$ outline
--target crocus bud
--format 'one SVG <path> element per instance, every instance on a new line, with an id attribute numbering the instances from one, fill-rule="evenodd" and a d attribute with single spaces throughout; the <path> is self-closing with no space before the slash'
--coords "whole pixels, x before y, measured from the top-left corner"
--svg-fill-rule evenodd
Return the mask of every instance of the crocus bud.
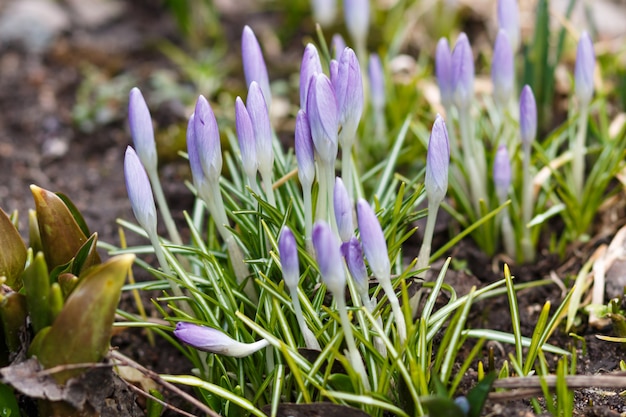
<path id="1" fill-rule="evenodd" d="M 495 100 L 498 105 L 503 107 L 507 105 L 511 99 L 514 88 L 514 59 L 513 54 L 507 33 L 501 29 L 498 34 L 494 46 L 494 50 L 491 71 L 491 75 L 493 86 L 493 92 Z"/>
<path id="2" fill-rule="evenodd" d="M 518 5 L 516 0 L 498 0 L 497 9 L 498 20 L 499 28 L 506 31 L 511 47 L 512 51 L 518 51 L 520 44 L 520 30 Z"/>
<path id="3" fill-rule="evenodd" d="M 448 42 L 446 38 L 441 38 L 438 42 L 436 50 L 435 61 L 435 68 L 436 76 L 440 92 L 442 104 L 446 107 L 448 107 L 452 104 L 453 96 L 452 64 L 452 54 L 450 50 Z"/>
<path id="4" fill-rule="evenodd" d="M 588 104 L 591 100 L 594 90 L 594 85 L 593 78 L 595 63 L 595 55 L 592 42 L 587 32 L 585 30 L 581 35 L 578 43 L 575 68 L 575 92 L 578 99 L 581 103 Z"/>
<path id="5" fill-rule="evenodd" d="M 355 53 L 351 48 L 345 48 L 340 57 L 337 76 L 337 80 L 332 82 L 339 112 L 339 121 L 343 129 L 352 137 L 356 131 L 362 114 L 363 106 L 363 86 L 360 65 Z"/>
<path id="6" fill-rule="evenodd" d="M 151 116 L 149 110 L 141 92 L 136 86 L 130 90 L 128 111 L 129 125 L 136 152 L 145 168 L 145 169 L 157 171 L 157 154 L 154 134 Z"/>
<path id="7" fill-rule="evenodd" d="M 503 203 L 507 198 L 512 178 L 511 173 L 511 165 L 506 145 L 500 145 L 496 153 L 493 168 L 493 176 L 495 189 L 499 202 Z"/>
<path id="8" fill-rule="evenodd" d="M 309 43 L 306 47 L 303 55 L 300 72 L 300 107 L 306 110 L 308 89 L 311 78 L 314 74 L 321 73 L 323 72 L 317 48 L 313 44 Z"/>
<path id="9" fill-rule="evenodd" d="M 349 241 L 342 244 L 341 249 L 343 255 L 346 261 L 350 274 L 361 291 L 368 288 L 368 277 L 364 261 L 361 244 L 355 236 L 352 236 Z"/>
<path id="10" fill-rule="evenodd" d="M 197 151 L 198 156 L 206 179 L 210 181 L 217 182 L 221 174 L 222 166 L 222 157 L 219 128 L 213 112 L 208 102 L 204 96 L 200 95 L 196 103 L 193 121 L 193 126 Z"/>
<path id="11" fill-rule="evenodd" d="M 380 224 L 372 208 L 366 200 L 360 198 L 357 203 L 357 216 L 359 229 L 364 251 L 371 269 L 374 275 L 379 278 L 384 277 L 388 277 L 390 273 L 390 262 L 388 256 L 387 244 Z"/>
<path id="12" fill-rule="evenodd" d="M 133 148 L 128 146 L 125 153 L 124 168 L 125 179 L 127 191 L 133 212 L 137 221 L 144 230 L 149 234 L 156 233 L 157 225 L 157 214 L 151 187 L 147 174 L 138 156 Z"/>
<path id="13" fill-rule="evenodd" d="M 254 132 L 249 114 L 243 102 L 240 97 L 237 97 L 235 105 L 236 129 L 241 154 L 242 162 L 244 170 L 249 178 L 255 178 L 258 166 L 258 162 L 256 154 L 256 148 Z"/>
<path id="14" fill-rule="evenodd" d="M 316 254 L 316 258 L 322 278 L 328 289 L 334 294 L 341 294 L 345 289 L 346 280 L 340 248 L 340 243 L 336 236 L 332 231 L 328 223 L 322 220 L 317 220 L 313 228 L 312 239 Z"/>
<path id="15" fill-rule="evenodd" d="M 271 93 L 267 68 L 263 56 L 261 48 L 255 35 L 251 28 L 246 25 L 243 30 L 242 39 L 242 58 L 246 85 L 249 87 L 252 81 L 256 81 L 261 88 L 268 108 L 271 106 Z"/>
<path id="16" fill-rule="evenodd" d="M 250 85 L 246 105 L 252 124 L 254 132 L 256 147 L 256 153 L 260 172 L 272 173 L 274 157 L 272 145 L 272 130 L 267 107 L 260 87 L 258 83 L 254 81 Z"/>
<path id="17" fill-rule="evenodd" d="M 336 85 L 334 84 L 338 82 L 339 66 L 339 61 L 335 59 L 331 59 L 329 63 L 329 74 L 331 82 L 331 83 L 334 87 Z"/>
<path id="18" fill-rule="evenodd" d="M 327 26 L 333 23 L 337 12 L 336 0 L 311 0 L 312 11 L 314 20 L 322 26 Z"/>
<path id="19" fill-rule="evenodd" d="M 370 84 L 370 97 L 372 105 L 375 109 L 380 110 L 384 108 L 386 100 L 385 83 L 384 70 L 380 58 L 376 53 L 371 53 L 369 59 L 368 72 Z"/>
<path id="20" fill-rule="evenodd" d="M 341 178 L 336 176 L 333 195 L 333 200 L 335 216 L 340 238 L 343 242 L 347 242 L 353 236 L 354 232 L 353 215 L 352 206 L 348 192 Z"/>
<path id="21" fill-rule="evenodd" d="M 178 322 L 174 331 L 174 335 L 183 342 L 199 350 L 217 354 L 239 358 L 245 357 L 269 345 L 268 341 L 264 339 L 249 344 L 238 342 L 219 330 L 212 328 L 184 322 Z"/>
<path id="22" fill-rule="evenodd" d="M 520 95 L 520 129 L 522 144 L 523 148 L 529 149 L 532 142 L 535 138 L 537 129 L 537 112 L 536 103 L 533 92 L 530 86 L 526 85 L 525 84 Z"/>
<path id="23" fill-rule="evenodd" d="M 341 35 L 336 33 L 337 34 L 334 34 L 331 40 L 331 51 L 335 60 L 338 60 L 341 54 L 344 50 L 346 48 L 346 44 L 344 39 Z"/>
<path id="24" fill-rule="evenodd" d="M 425 185 L 427 196 L 430 201 L 442 201 L 447 191 L 448 183 L 448 172 L 450 156 L 448 137 L 446 126 L 442 117 L 438 114 L 432 128 L 429 140 L 427 156 L 425 180 Z"/>
<path id="25" fill-rule="evenodd" d="M 199 193 L 206 179 L 204 173 L 200 159 L 195 133 L 194 124 L 195 117 L 193 113 L 189 119 L 186 134 L 187 151 L 193 182 Z"/>
<path id="26" fill-rule="evenodd" d="M 365 43 L 369 29 L 370 11 L 370 0 L 344 0 L 344 17 L 346 26 L 348 31 L 357 44 L 360 42 Z"/>
<path id="27" fill-rule="evenodd" d="M 297 246 L 295 238 L 291 230 L 285 226 L 282 230 L 279 239 L 278 245 L 280 258 L 282 266 L 283 278 L 288 288 L 298 287 L 299 278 L 299 268 Z"/>
<path id="28" fill-rule="evenodd" d="M 321 73 L 312 77 L 308 93 L 306 114 L 307 114 L 312 137 L 315 148 L 321 160 L 327 163 L 332 163 L 336 158 L 338 150 L 338 110 L 334 93 L 333 88 L 329 79 L 325 74 Z"/>
<path id="29" fill-rule="evenodd" d="M 452 68 L 451 73 L 453 89 L 453 98 L 454 104 L 460 108 L 467 108 L 471 103 L 474 91 L 474 78 L 475 74 L 472 50 L 468 39 L 465 33 L 461 33 L 458 38 L 453 51 L 451 60 L 452 64 Z"/>
<path id="30" fill-rule="evenodd" d="M 301 183 L 310 187 L 313 183 L 315 176 L 314 148 L 307 116 L 304 110 L 299 110 L 296 118 L 295 133 L 295 150 L 298 166 L 298 175 Z"/>

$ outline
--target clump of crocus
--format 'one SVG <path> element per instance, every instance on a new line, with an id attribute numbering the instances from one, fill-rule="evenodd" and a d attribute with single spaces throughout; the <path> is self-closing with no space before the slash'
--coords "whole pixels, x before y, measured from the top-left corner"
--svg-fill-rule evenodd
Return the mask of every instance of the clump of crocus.
<path id="1" fill-rule="evenodd" d="M 290 229 L 285 226 L 282 230 L 280 235 L 278 244 L 283 276 L 283 278 L 291 296 L 296 318 L 308 349 L 320 350 L 320 346 L 315 336 L 306 324 L 303 315 L 298 293 L 299 278 L 300 276 L 296 241 L 294 236 Z"/>
<path id="2" fill-rule="evenodd" d="M 351 323 L 348 317 L 345 295 L 346 279 L 340 248 L 340 244 L 335 234 L 324 220 L 318 220 L 315 224 L 313 230 L 313 244 L 315 249 L 317 262 L 322 279 L 327 288 L 332 294 L 336 303 L 344 333 L 351 365 L 359 375 L 365 389 L 369 390 L 370 386 L 362 358 L 356 346 L 352 330 Z"/>
<path id="3" fill-rule="evenodd" d="M 500 205 L 504 204 L 507 200 L 512 179 L 511 170 L 511 165 L 506 145 L 500 145 L 496 153 L 493 166 L 493 178 L 497 197 Z M 515 237 L 508 210 L 504 210 L 497 214 L 501 228 L 505 251 L 514 260 L 516 256 Z"/>
<path id="4" fill-rule="evenodd" d="M 517 0 L 499 0 L 497 6 L 498 24 L 500 29 L 505 31 L 507 35 L 513 52 L 516 52 L 519 48 L 521 40 L 520 32 L 519 15 Z"/>
<path id="5" fill-rule="evenodd" d="M 221 355 L 242 358 L 248 356 L 265 347 L 269 346 L 269 342 L 264 339 L 251 343 L 243 343 L 235 340 L 221 331 L 213 328 L 185 322 L 178 322 L 174 331 L 174 335 L 183 342 L 199 350 Z"/>
<path id="6" fill-rule="evenodd" d="M 256 149 L 256 155 L 258 162 L 258 169 L 263 183 L 265 194 L 269 203 L 274 206 L 275 202 L 273 190 L 273 169 L 274 155 L 272 145 L 272 139 L 273 135 L 267 107 L 263 95 L 262 91 L 257 82 L 253 81 L 250 85 L 247 98 L 246 107 L 253 127 Z"/>
<path id="7" fill-rule="evenodd" d="M 397 297 L 391 282 L 391 270 L 386 241 L 380 224 L 373 210 L 367 201 L 361 198 L 357 203 L 357 217 L 361 240 L 365 254 L 371 270 L 373 274 L 378 280 L 387 297 L 393 312 L 400 343 L 403 344 L 407 337 L 405 320 Z"/>
<path id="8" fill-rule="evenodd" d="M 314 148 L 307 116 L 304 110 L 299 110 L 296 118 L 295 131 L 295 150 L 298 167 L 298 175 L 302 189 L 303 195 L 305 222 L 305 239 L 307 243 L 307 249 L 310 249 L 310 244 L 311 240 L 313 211 L 312 204 L 312 187 L 315 177 Z"/>
<path id="9" fill-rule="evenodd" d="M 533 92 L 530 86 L 524 86 L 520 95 L 520 113 L 519 117 L 523 166 L 522 169 L 523 174 L 522 187 L 522 210 L 523 232 L 521 246 L 523 258 L 527 261 L 532 261 L 534 258 L 534 251 L 532 246 L 528 224 L 530 221 L 533 213 L 534 201 L 532 188 L 530 168 L 531 146 L 535 138 L 537 130 L 537 112 L 536 103 Z"/>
<path id="10" fill-rule="evenodd" d="M 242 58 L 245 80 L 248 87 L 254 80 L 258 83 L 263 93 L 268 110 L 271 106 L 271 93 L 267 69 L 261 48 L 257 39 L 252 29 L 246 25 L 243 30 L 241 43 L 242 53 Z"/>

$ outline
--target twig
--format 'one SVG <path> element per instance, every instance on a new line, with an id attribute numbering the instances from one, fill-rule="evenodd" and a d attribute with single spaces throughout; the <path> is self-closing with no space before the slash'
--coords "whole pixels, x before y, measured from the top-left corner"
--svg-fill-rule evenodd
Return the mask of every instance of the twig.
<path id="1" fill-rule="evenodd" d="M 184 416 L 189 417 L 195 417 L 194 415 L 189 413 L 174 406 L 158 398 L 136 386 L 126 381 L 122 378 L 124 382 L 128 387 L 130 389 L 138 394 L 150 399 L 175 412 Z"/>

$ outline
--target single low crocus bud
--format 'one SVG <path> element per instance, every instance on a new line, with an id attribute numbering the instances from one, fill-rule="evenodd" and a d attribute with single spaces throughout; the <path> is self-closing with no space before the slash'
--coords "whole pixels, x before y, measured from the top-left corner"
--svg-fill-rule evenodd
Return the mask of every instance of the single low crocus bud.
<path id="1" fill-rule="evenodd" d="M 588 104 L 591 100 L 594 90 L 594 79 L 595 55 L 592 42 L 588 34 L 585 30 L 581 35 L 578 43 L 575 67 L 575 92 L 578 99 L 581 103 Z"/>
<path id="2" fill-rule="evenodd" d="M 268 108 L 271 108 L 271 93 L 268 74 L 262 51 L 258 41 L 252 29 L 246 25 L 243 30 L 242 37 L 242 57 L 244 73 L 246 81 L 246 85 L 249 87 L 252 81 L 256 81 L 261 88 Z"/>
<path id="3" fill-rule="evenodd" d="M 329 79 L 325 74 L 321 73 L 312 77 L 308 93 L 306 114 L 307 114 L 312 137 L 315 148 L 321 160 L 327 163 L 333 163 L 336 159 L 338 148 L 338 110 L 333 88 Z"/>
<path id="4" fill-rule="evenodd" d="M 307 109 L 307 97 L 309 84 L 312 76 L 318 73 L 322 73 L 323 72 L 317 48 L 313 44 L 309 43 L 305 48 L 301 64 L 300 73 L 300 105 L 301 109 Z"/>
<path id="5" fill-rule="evenodd" d="M 425 188 L 429 201 L 436 201 L 441 202 L 446 195 L 448 184 L 448 175 L 450 156 L 448 137 L 446 126 L 442 117 L 438 114 L 432 128 L 429 140 L 427 156 L 425 180 Z"/>
<path id="6" fill-rule="evenodd" d="M 368 277 L 363 256 L 363 250 L 359 241 L 355 236 L 352 236 L 349 241 L 342 244 L 341 249 L 343 255 L 346 261 L 350 274 L 359 288 L 360 292 L 367 291 L 368 289 Z"/>
<path id="7" fill-rule="evenodd" d="M 254 132 L 251 120 L 248 112 L 241 98 L 237 96 L 235 106 L 236 126 L 236 130 L 239 143 L 243 167 L 246 174 L 250 179 L 255 178 L 258 166 L 258 162 L 256 154 L 256 148 Z"/>
<path id="8" fill-rule="evenodd" d="M 364 251 L 373 274 L 380 279 L 382 277 L 388 277 L 390 273 L 390 262 L 388 256 L 388 251 L 386 241 L 380 224 L 370 204 L 365 200 L 360 198 L 357 203 L 357 216 L 359 229 Z"/>
<path id="9" fill-rule="evenodd" d="M 298 286 L 299 278 L 299 265 L 296 240 L 291 230 L 285 226 L 281 232 L 278 244 L 280 258 L 282 266 L 283 278 L 288 288 L 293 288 Z"/>
<path id="10" fill-rule="evenodd" d="M 256 154 L 260 173 L 272 174 L 274 157 L 272 145 L 272 130 L 268 112 L 261 88 L 257 82 L 253 81 L 250 85 L 247 98 L 246 107 L 251 120 L 254 132 L 256 147 Z"/>
<path id="11" fill-rule="evenodd" d="M 536 103 L 533 92 L 530 86 L 526 85 L 525 84 L 520 95 L 520 130 L 523 149 L 530 149 L 531 143 L 535 139 L 537 128 L 537 112 Z"/>
<path id="12" fill-rule="evenodd" d="M 349 194 L 341 178 L 336 176 L 333 195 L 333 200 L 335 216 L 340 238 L 344 243 L 350 240 L 354 233 L 353 212 Z"/>
<path id="13" fill-rule="evenodd" d="M 269 345 L 268 341 L 264 339 L 249 344 L 239 342 L 222 332 L 216 329 L 190 323 L 178 322 L 174 331 L 174 335 L 184 343 L 189 345 L 199 350 L 217 354 L 239 358 L 248 356 Z"/>
<path id="14" fill-rule="evenodd" d="M 369 30 L 370 10 L 370 0 L 344 0 L 344 16 L 347 29 L 351 36 L 358 45 L 360 43 L 364 44 Z"/>
<path id="15" fill-rule="evenodd" d="M 376 53 L 371 53 L 369 59 L 368 72 L 370 84 L 370 97 L 373 108 L 381 111 L 384 108 L 386 100 L 385 83 L 384 70 L 380 58 Z"/>
<path id="16" fill-rule="evenodd" d="M 496 103 L 500 106 L 505 107 L 512 97 L 514 88 L 514 59 L 513 54 L 507 33 L 502 29 L 498 33 L 494 46 L 494 50 L 491 71 L 491 75 L 493 86 L 493 93 Z"/>
<path id="17" fill-rule="evenodd" d="M 206 179 L 215 183 L 219 181 L 223 164 L 219 130 L 215 116 L 208 102 L 204 96 L 200 95 L 196 103 L 193 120 L 193 126 L 198 156 Z"/>
<path id="18" fill-rule="evenodd" d="M 451 73 L 453 89 L 453 100 L 456 106 L 460 109 L 468 108 L 470 106 L 474 92 L 474 81 L 475 73 L 473 55 L 470 43 L 465 33 L 461 33 L 458 38 L 453 51 L 451 60 L 452 64 L 452 68 Z"/>
<path id="19" fill-rule="evenodd" d="M 447 108 L 452 104 L 453 98 L 452 62 L 452 54 L 448 42 L 446 38 L 440 38 L 437 44 L 435 59 L 435 71 L 441 97 L 442 104 Z"/>
<path id="20" fill-rule="evenodd" d="M 328 223 L 322 220 L 317 220 L 313 228 L 312 239 L 316 254 L 316 258 L 323 281 L 328 289 L 336 296 L 343 293 L 345 289 L 346 280 L 340 248 L 340 243 L 336 236 L 332 231 Z"/>
<path id="21" fill-rule="evenodd" d="M 128 110 L 129 125 L 136 152 L 140 159 L 146 170 L 157 170 L 157 154 L 154 134 L 151 116 L 148 107 L 140 90 L 136 86 L 130 90 Z"/>
<path id="22" fill-rule="evenodd" d="M 314 148 L 307 116 L 305 110 L 299 110 L 296 118 L 295 133 L 295 150 L 298 166 L 298 175 L 301 183 L 309 187 L 314 183 L 315 175 Z"/>
<path id="23" fill-rule="evenodd" d="M 499 28 L 505 30 L 508 36 L 512 51 L 518 51 L 520 44 L 520 30 L 518 4 L 516 0 L 498 0 L 497 9 L 498 20 Z"/>
<path id="24" fill-rule="evenodd" d="M 509 190 L 512 178 L 511 173 L 511 165 L 506 145 L 500 145 L 495 156 L 493 168 L 493 176 L 495 189 L 498 199 L 501 204 L 507 200 Z"/>
<path id="25" fill-rule="evenodd" d="M 363 106 L 363 86 L 360 65 L 355 53 L 351 48 L 345 48 L 340 57 L 336 81 L 332 80 L 339 113 L 339 121 L 342 127 L 350 137 L 346 139 L 351 140 L 356 132 L 362 114 Z"/>
<path id="26" fill-rule="evenodd" d="M 125 179 L 127 191 L 133 212 L 137 221 L 144 230 L 149 234 L 156 234 L 157 226 L 157 214 L 150 182 L 146 172 L 138 156 L 133 148 L 128 146 L 125 153 L 124 168 Z"/>

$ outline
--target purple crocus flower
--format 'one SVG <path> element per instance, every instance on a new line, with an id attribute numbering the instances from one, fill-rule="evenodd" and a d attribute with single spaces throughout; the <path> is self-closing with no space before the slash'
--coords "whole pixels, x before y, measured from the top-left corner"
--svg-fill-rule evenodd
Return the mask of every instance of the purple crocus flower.
<path id="1" fill-rule="evenodd" d="M 511 165 L 506 145 L 499 146 L 495 156 L 493 168 L 493 176 L 496 193 L 500 202 L 503 203 L 507 198 L 512 178 L 511 171 Z"/>
<path id="2" fill-rule="evenodd" d="M 448 171 L 450 158 L 450 154 L 447 130 L 443 118 L 438 114 L 432 128 L 429 140 L 427 156 L 425 180 L 425 185 L 427 196 L 430 201 L 442 201 L 447 191 L 448 183 Z"/>
<path id="3" fill-rule="evenodd" d="M 370 10 L 370 0 L 344 0 L 344 17 L 346 26 L 348 31 L 357 44 L 360 42 L 364 44 L 369 30 Z"/>
<path id="4" fill-rule="evenodd" d="M 235 105 L 236 128 L 240 149 L 243 167 L 249 178 L 255 178 L 258 166 L 258 162 L 256 154 L 256 148 L 254 132 L 251 120 L 248 112 L 241 98 L 237 97 Z"/>
<path id="5" fill-rule="evenodd" d="M 186 138 L 187 150 L 193 182 L 199 193 L 202 188 L 205 180 L 206 180 L 200 159 L 200 156 L 197 148 L 197 144 L 194 127 L 194 113 L 189 117 L 186 133 Z"/>
<path id="6" fill-rule="evenodd" d="M 588 104 L 591 100 L 594 90 L 594 79 L 595 55 L 592 41 L 588 34 L 585 30 L 581 35 L 578 43 L 575 68 L 575 92 L 578 99 L 583 103 Z"/>
<path id="7" fill-rule="evenodd" d="M 536 138 L 537 124 L 537 112 L 536 103 L 533 92 L 530 86 L 525 85 L 522 90 L 520 96 L 520 129 L 522 144 L 523 148 L 530 149 L 531 142 Z"/>
<path id="8" fill-rule="evenodd" d="M 219 330 L 209 327 L 183 322 L 178 322 L 174 331 L 174 335 L 183 342 L 199 350 L 217 354 L 239 358 L 245 357 L 269 345 L 268 341 L 264 339 L 249 344 L 238 342 Z"/>
<path id="9" fill-rule="evenodd" d="M 494 51 L 491 70 L 491 76 L 493 84 L 493 93 L 497 104 L 503 107 L 507 105 L 512 97 L 514 86 L 514 59 L 513 54 L 507 33 L 501 28 L 494 43 Z"/>
<path id="10" fill-rule="evenodd" d="M 338 60 L 341 54 L 347 46 L 345 41 L 343 37 L 339 34 L 335 33 L 337 34 L 334 34 L 331 40 L 331 51 L 335 60 Z"/>
<path id="11" fill-rule="evenodd" d="M 339 61 L 335 59 L 331 59 L 329 63 L 329 74 L 331 82 L 331 83 L 334 87 L 335 85 L 338 81 L 339 67 Z"/>
<path id="12" fill-rule="evenodd" d="M 359 288 L 367 290 L 368 284 L 368 277 L 363 256 L 363 251 L 360 241 L 353 235 L 348 242 L 342 243 L 341 250 L 349 270 L 350 274 Z"/>
<path id="13" fill-rule="evenodd" d="M 363 86 L 360 65 L 355 53 L 351 48 L 345 48 L 340 57 L 338 71 L 336 81 L 332 80 L 339 113 L 339 122 L 349 135 L 353 136 L 357 129 L 362 114 L 363 106 Z"/>
<path id="14" fill-rule="evenodd" d="M 342 259 L 339 240 L 332 231 L 328 223 L 322 220 L 317 220 L 314 225 L 312 235 L 312 239 L 316 254 L 316 258 L 322 278 L 328 289 L 336 296 L 343 293 L 345 290 L 346 279 Z"/>
<path id="15" fill-rule="evenodd" d="M 217 182 L 221 174 L 222 166 L 222 156 L 219 130 L 215 116 L 210 105 L 204 96 L 200 95 L 196 103 L 193 119 L 193 129 L 195 137 L 195 145 L 197 149 L 197 154 L 205 177 L 208 181 Z"/>
<path id="16" fill-rule="evenodd" d="M 447 108 L 452 104 L 453 96 L 452 64 L 452 54 L 447 39 L 442 37 L 439 40 L 437 44 L 435 59 L 435 68 L 436 76 L 440 92 L 442 104 Z"/>
<path id="17" fill-rule="evenodd" d="M 323 72 L 317 48 L 313 44 L 309 43 L 305 48 L 300 69 L 300 106 L 303 110 L 307 108 L 307 97 L 309 84 L 312 76 L 318 73 L 322 73 Z"/>
<path id="18" fill-rule="evenodd" d="M 243 30 L 242 37 L 242 58 L 246 85 L 249 87 L 252 81 L 256 81 L 261 88 L 268 108 L 271 107 L 271 93 L 268 74 L 262 51 L 258 41 L 252 29 L 246 25 Z"/>
<path id="19" fill-rule="evenodd" d="M 147 174 L 137 154 L 133 148 L 128 146 L 125 153 L 124 166 L 124 172 L 127 191 L 133 213 L 139 224 L 148 234 L 156 234 L 157 224 L 157 214 L 150 182 Z"/>
<path id="20" fill-rule="evenodd" d="M 314 148 L 307 116 L 304 110 L 299 110 L 296 118 L 295 135 L 295 150 L 298 166 L 298 175 L 301 183 L 310 186 L 312 185 L 315 177 Z"/>
<path id="21" fill-rule="evenodd" d="M 272 145 L 272 130 L 267 107 L 264 99 L 262 90 L 257 82 L 253 81 L 250 85 L 248 92 L 246 107 L 251 120 L 254 132 L 256 147 L 256 154 L 260 171 L 271 174 L 273 166 L 274 157 Z"/>
<path id="22" fill-rule="evenodd" d="M 388 277 L 390 273 L 390 262 L 388 256 L 388 251 L 386 241 L 380 224 L 370 204 L 365 200 L 360 198 L 357 203 L 357 216 L 359 229 L 364 251 L 373 274 L 380 279 L 382 277 Z"/>
<path id="23" fill-rule="evenodd" d="M 315 148 L 321 160 L 327 163 L 333 163 L 336 159 L 338 148 L 338 110 L 333 88 L 329 79 L 325 74 L 319 73 L 312 77 L 308 93 L 306 114 L 307 114 L 312 137 Z"/>
<path id="24" fill-rule="evenodd" d="M 283 227 L 278 241 L 279 253 L 282 266 L 283 278 L 288 288 L 297 287 L 299 280 L 299 268 L 297 246 L 295 238 L 291 230 L 287 226 Z"/>
<path id="25" fill-rule="evenodd" d="M 350 197 L 346 188 L 341 178 L 336 176 L 334 188 L 333 199 L 335 217 L 340 238 L 343 242 L 347 242 L 352 237 L 354 233 L 353 212 Z"/>
<path id="26" fill-rule="evenodd" d="M 497 11 L 499 28 L 503 30 L 507 33 L 511 48 L 512 51 L 516 51 L 519 49 L 520 41 L 520 31 L 519 18 L 518 5 L 516 0 L 498 0 L 497 7 Z"/>
<path id="27" fill-rule="evenodd" d="M 376 53 L 371 53 L 369 59 L 368 72 L 370 84 L 370 98 L 374 108 L 380 110 L 384 108 L 386 100 L 384 70 L 380 58 Z"/>
<path id="28" fill-rule="evenodd" d="M 133 87 L 129 94 L 129 100 L 128 111 L 129 125 L 137 155 L 146 169 L 156 171 L 157 167 L 157 155 L 154 132 L 150 113 L 141 91 L 137 87 Z"/>
<path id="29" fill-rule="evenodd" d="M 451 60 L 452 64 L 452 68 L 451 73 L 453 89 L 453 102 L 461 109 L 468 108 L 472 100 L 474 92 L 474 79 L 475 73 L 473 55 L 470 43 L 465 33 L 461 33 L 458 38 L 453 51 Z"/>

